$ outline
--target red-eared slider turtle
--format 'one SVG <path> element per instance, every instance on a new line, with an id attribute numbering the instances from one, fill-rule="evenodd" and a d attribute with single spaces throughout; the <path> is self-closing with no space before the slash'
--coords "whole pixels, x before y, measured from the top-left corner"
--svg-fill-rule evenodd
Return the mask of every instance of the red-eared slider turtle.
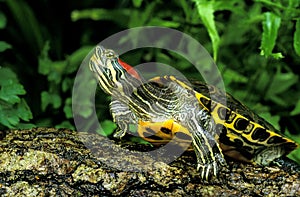
<path id="1" fill-rule="evenodd" d="M 234 159 L 263 165 L 267 165 L 274 160 L 289 153 L 298 146 L 295 142 L 276 133 L 274 128 L 264 120 L 252 112 L 246 107 L 228 94 L 224 97 L 221 91 L 214 87 L 205 85 L 199 82 L 194 82 L 190 84 L 186 81 L 179 79 L 174 76 L 170 76 L 156 77 L 145 82 L 140 75 L 128 65 L 120 60 L 118 56 L 113 50 L 107 49 L 101 46 L 97 46 L 91 57 L 89 64 L 90 70 L 95 73 L 101 88 L 107 93 L 113 96 L 110 106 L 111 113 L 114 121 L 118 126 L 118 130 L 114 133 L 114 137 L 122 137 L 128 132 L 131 125 L 138 125 L 138 132 L 142 138 L 152 143 L 156 144 L 166 143 L 174 137 L 179 143 L 186 144 L 192 140 L 192 146 L 197 158 L 197 169 L 201 172 L 201 177 L 207 179 L 211 175 L 217 175 L 218 169 L 226 164 L 224 154 Z"/>

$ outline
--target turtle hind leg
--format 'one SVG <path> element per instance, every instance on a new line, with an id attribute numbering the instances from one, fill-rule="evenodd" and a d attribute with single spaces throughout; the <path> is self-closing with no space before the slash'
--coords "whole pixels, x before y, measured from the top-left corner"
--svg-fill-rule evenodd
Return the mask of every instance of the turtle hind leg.
<path id="1" fill-rule="evenodd" d="M 277 166 L 278 166 L 286 171 L 291 172 L 300 172 L 300 165 L 296 162 L 292 160 L 287 157 L 279 157 L 281 158 L 277 158 L 272 161 L 271 164 L 273 164 Z"/>

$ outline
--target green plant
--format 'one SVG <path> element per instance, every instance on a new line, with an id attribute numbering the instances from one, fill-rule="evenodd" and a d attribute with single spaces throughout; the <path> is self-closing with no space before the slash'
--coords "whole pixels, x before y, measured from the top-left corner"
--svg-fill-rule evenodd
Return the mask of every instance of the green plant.
<path id="1" fill-rule="evenodd" d="M 2 67 L 0 66 L 0 129 L 9 128 L 21 128 L 32 127 L 32 124 L 22 123 L 21 120 L 27 122 L 32 118 L 32 114 L 24 98 L 20 97 L 26 94 L 23 85 L 20 84 L 16 75 L 11 69 Z M 6 21 L 7 23 L 6 17 L 3 12 L 0 11 L 0 29 L 4 29 L 6 26 Z M 4 52 L 12 47 L 11 45 L 4 41 L 0 41 L 0 53 Z"/>
<path id="2" fill-rule="evenodd" d="M 21 120 L 28 122 L 32 118 L 32 114 L 24 98 L 19 97 L 26 94 L 26 92 L 23 87 L 18 81 L 17 76 L 10 69 L 6 68 L 0 68 L 0 129 L 3 129 L 4 127 L 11 128 L 25 128 L 32 127 L 32 124 L 26 124 L 21 122 Z"/>
<path id="3" fill-rule="evenodd" d="M 52 126 L 74 128 L 71 107 L 71 96 L 75 74 L 81 62 L 92 47 L 105 38 L 122 30 L 134 27 L 155 25 L 173 28 L 188 34 L 200 42 L 213 57 L 222 75 L 226 90 L 240 100 L 283 132 L 299 142 L 299 134 L 300 128 L 298 121 L 300 114 L 300 91 L 298 66 L 300 62 L 300 21 L 299 0 L 281 0 L 277 1 L 265 0 L 244 1 L 236 0 L 215 0 L 169 1 L 167 7 L 164 1 L 158 0 L 149 1 L 144 0 L 100 1 L 89 0 L 71 3 L 67 1 L 57 2 L 47 0 L 35 2 L 23 0 L 0 1 L 0 50 L 1 54 L 0 61 L 2 72 L 14 72 L 13 83 L 17 84 L 21 83 L 26 91 L 21 91 L 13 94 L 20 98 L 20 104 L 26 100 L 34 118 L 29 122 L 37 126 Z M 182 72 L 186 77 L 199 79 L 199 75 L 193 69 L 192 65 L 177 54 L 155 49 L 144 49 L 125 54 L 122 58 L 130 64 L 135 65 L 143 62 L 156 61 L 171 65 Z M 106 135 L 110 134 L 115 128 L 108 111 L 108 105 L 110 98 L 98 93 L 96 101 L 97 112 L 100 120 L 105 126 Z M 90 110 L 82 111 L 81 118 L 89 119 L 92 114 Z M 3 84 L 7 84 L 0 78 Z M 13 127 L 19 127 L 18 123 Z"/>

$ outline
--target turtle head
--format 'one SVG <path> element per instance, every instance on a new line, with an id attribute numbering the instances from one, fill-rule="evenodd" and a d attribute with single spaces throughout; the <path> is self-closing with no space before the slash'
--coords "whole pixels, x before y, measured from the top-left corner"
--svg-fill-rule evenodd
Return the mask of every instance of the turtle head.
<path id="1" fill-rule="evenodd" d="M 131 78 L 140 79 L 140 77 L 138 73 L 129 65 L 119 59 L 118 54 L 114 51 L 110 49 L 107 49 L 102 46 L 99 45 L 95 47 L 94 52 L 91 57 L 89 64 L 90 69 L 96 76 L 101 88 L 108 94 L 112 94 L 112 89 L 115 88 L 117 82 L 122 78 Z"/>

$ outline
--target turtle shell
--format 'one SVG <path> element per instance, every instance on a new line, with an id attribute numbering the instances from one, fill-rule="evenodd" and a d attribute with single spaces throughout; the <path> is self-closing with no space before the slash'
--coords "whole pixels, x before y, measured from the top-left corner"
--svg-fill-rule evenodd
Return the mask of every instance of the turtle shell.
<path id="1" fill-rule="evenodd" d="M 194 90 L 197 99 L 202 108 L 204 108 L 210 112 L 215 123 L 216 136 L 214 136 L 222 150 L 223 154 L 237 160 L 254 163 L 265 164 L 267 165 L 273 159 L 289 153 L 298 147 L 297 143 L 279 134 L 274 127 L 229 94 L 223 92 L 217 88 L 198 81 L 194 81 L 190 84 L 181 80 L 178 80 L 178 84 Z M 155 145 L 161 145 L 170 142 L 177 144 L 182 147 L 192 150 L 192 146 L 187 145 L 192 143 L 191 133 L 187 129 L 180 125 L 174 120 L 168 120 L 164 122 L 139 122 L 138 133 L 143 139 Z M 155 77 L 149 81 L 159 82 L 163 77 Z M 174 76 L 167 79 L 177 80 Z M 268 149 L 265 154 L 260 154 L 267 149 Z M 270 159 L 263 158 L 261 157 L 270 157 Z M 274 157 L 269 155 L 274 155 Z"/>
<path id="2" fill-rule="evenodd" d="M 94 53 L 91 57 L 89 64 L 89 68 L 95 75 L 103 91 L 112 96 L 112 100 L 110 104 L 110 109 L 114 122 L 118 125 L 118 129 L 114 133 L 114 137 L 121 138 L 134 127 L 138 126 L 138 132 L 142 138 L 154 144 L 163 144 L 169 141 L 175 141 L 180 147 L 189 148 L 192 140 L 192 146 L 196 154 L 197 162 L 197 169 L 200 173 L 202 178 L 208 180 L 211 174 L 216 176 L 221 166 L 226 166 L 225 155 L 238 160 L 267 165 L 272 161 L 288 153 L 298 146 L 295 142 L 275 132 L 273 127 L 242 104 L 228 94 L 224 94 L 216 88 L 197 82 L 191 84 L 187 81 L 169 75 L 146 80 L 137 72 L 128 65 L 119 59 L 117 53 L 110 49 L 106 49 L 102 46 L 97 46 Z"/>

